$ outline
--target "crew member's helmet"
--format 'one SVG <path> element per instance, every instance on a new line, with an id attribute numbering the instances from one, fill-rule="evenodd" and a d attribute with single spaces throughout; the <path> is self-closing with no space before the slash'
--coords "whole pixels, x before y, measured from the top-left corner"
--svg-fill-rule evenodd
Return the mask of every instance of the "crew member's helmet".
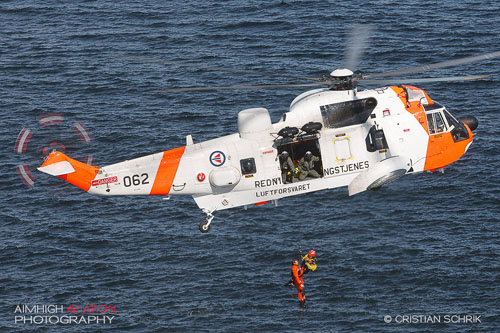
<path id="1" fill-rule="evenodd" d="M 281 155 L 286 156 L 288 155 L 288 153 L 286 150 L 282 152 Z"/>
<path id="2" fill-rule="evenodd" d="M 311 250 L 308 254 L 308 255 L 310 258 L 314 258 L 316 254 L 315 250 Z"/>
<path id="3" fill-rule="evenodd" d="M 306 155 L 312 155 L 312 154 L 309 150 L 308 152 L 307 150 Z"/>

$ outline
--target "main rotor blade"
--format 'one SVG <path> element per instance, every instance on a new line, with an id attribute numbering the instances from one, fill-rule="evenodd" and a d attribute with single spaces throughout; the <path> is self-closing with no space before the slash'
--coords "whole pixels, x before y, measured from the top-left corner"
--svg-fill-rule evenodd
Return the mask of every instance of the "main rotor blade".
<path id="1" fill-rule="evenodd" d="M 232 90 L 255 89 L 279 88 L 298 87 L 309 87 L 314 86 L 329 85 L 329 82 L 319 82 L 317 83 L 313 83 L 291 84 L 273 84 L 259 85 L 237 86 L 230 86 L 208 87 L 186 87 L 182 88 L 162 89 L 162 91 L 167 92 L 174 92 L 197 91 L 202 91 L 225 90 Z"/>
<path id="2" fill-rule="evenodd" d="M 262 76 L 275 77 L 298 79 L 319 82 L 322 79 L 316 78 L 312 78 L 300 76 L 290 75 L 278 73 L 272 73 L 256 71 L 234 69 L 225 67 L 215 66 L 206 66 L 198 63 L 164 60 L 158 60 L 141 58 L 139 57 L 128 56 L 123 58 L 131 61 L 144 62 L 158 63 L 159 64 L 170 65 L 208 70 L 213 71 L 219 71 L 235 73 L 244 74 L 250 74 Z"/>
<path id="3" fill-rule="evenodd" d="M 359 82 L 360 84 L 373 85 L 383 86 L 395 84 L 404 84 L 423 83 L 436 82 L 459 81 L 465 81 L 470 80 L 483 79 L 489 77 L 487 74 L 483 76 L 473 76 L 451 77 L 431 78 L 409 79 L 402 79 L 404 78 L 399 79 L 375 80 L 370 80 L 360 79 Z"/>
<path id="4" fill-rule="evenodd" d="M 370 79 L 379 77 L 396 76 L 403 75 L 413 73 L 421 72 L 434 69 L 448 67 L 479 61 L 500 57 L 500 51 L 495 52 L 476 56 L 468 57 L 459 59 L 442 62 L 429 65 L 414 67 L 406 69 L 389 72 L 371 75 L 364 76 L 364 78 Z"/>
<path id="5" fill-rule="evenodd" d="M 372 31 L 374 30 L 373 25 L 367 24 L 361 24 L 353 27 L 348 38 L 347 46 L 345 56 L 344 63 L 344 67 L 354 72 L 357 68 L 361 60 L 363 54 L 365 50 Z"/>

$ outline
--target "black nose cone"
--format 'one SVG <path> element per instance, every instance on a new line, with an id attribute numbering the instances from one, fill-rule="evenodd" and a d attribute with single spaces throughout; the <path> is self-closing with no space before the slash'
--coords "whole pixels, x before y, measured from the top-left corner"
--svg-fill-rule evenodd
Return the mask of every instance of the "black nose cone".
<path id="1" fill-rule="evenodd" d="M 465 117 L 460 117 L 459 120 L 461 121 L 469 127 L 471 131 L 474 131 L 478 126 L 478 120 L 476 117 L 472 116 L 463 116 Z"/>

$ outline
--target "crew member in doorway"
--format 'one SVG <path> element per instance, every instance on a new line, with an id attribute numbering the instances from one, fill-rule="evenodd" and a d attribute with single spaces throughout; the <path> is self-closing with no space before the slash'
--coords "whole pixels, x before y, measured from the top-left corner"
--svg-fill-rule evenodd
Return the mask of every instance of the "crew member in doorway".
<path id="1" fill-rule="evenodd" d="M 316 254 L 315 250 L 311 250 L 310 252 L 303 257 L 302 262 L 302 266 L 304 270 L 304 274 L 308 273 L 310 271 L 315 271 L 317 267 L 317 261 Z"/>
<path id="2" fill-rule="evenodd" d="M 295 259 L 292 263 L 292 272 L 291 272 L 294 285 L 297 288 L 298 294 L 299 303 L 302 308 L 306 307 L 306 297 L 304 287 L 304 282 L 302 277 L 303 275 L 303 268 L 299 265 L 299 261 Z"/>
<path id="3" fill-rule="evenodd" d="M 307 151 L 305 155 L 299 161 L 298 168 L 299 166 L 299 180 L 303 180 L 307 177 L 309 176 L 315 178 L 319 178 L 321 177 L 319 173 L 315 170 L 315 163 L 320 161 L 320 159 L 312 154 L 310 151 Z"/>
<path id="4" fill-rule="evenodd" d="M 282 183 L 284 184 L 293 182 L 293 177 L 295 169 L 293 162 L 287 151 L 283 151 L 279 156 L 281 170 L 282 178 Z"/>

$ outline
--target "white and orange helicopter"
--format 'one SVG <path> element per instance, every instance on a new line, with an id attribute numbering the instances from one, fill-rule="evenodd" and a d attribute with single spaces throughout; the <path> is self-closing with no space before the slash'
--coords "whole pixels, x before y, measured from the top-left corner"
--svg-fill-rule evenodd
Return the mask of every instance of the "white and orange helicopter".
<path id="1" fill-rule="evenodd" d="M 405 84 L 480 79 L 486 76 L 386 80 L 376 78 L 396 76 L 500 57 L 498 52 L 374 75 L 354 74 L 352 70 L 356 67 L 364 41 L 361 35 L 347 58 L 347 69 L 338 69 L 321 78 L 299 78 L 314 82 L 279 85 L 183 88 L 165 90 L 178 91 L 281 87 L 324 86 L 302 93 L 293 100 L 288 111 L 274 125 L 266 108 L 246 109 L 238 113 L 238 133 L 194 144 L 192 136 L 187 134 L 186 146 L 102 167 L 91 166 L 75 160 L 58 151 L 51 152 L 38 170 L 60 178 L 92 194 L 109 195 L 190 195 L 207 217 L 199 226 L 201 232 L 208 232 L 216 211 L 254 204 L 277 203 L 278 199 L 325 189 L 347 186 L 350 196 L 366 190 L 374 190 L 407 174 L 438 170 L 456 161 L 466 152 L 473 140 L 473 133 L 479 122 L 472 116 L 456 118 L 442 105 L 431 99 L 424 90 Z M 371 90 L 358 91 L 357 83 L 384 87 Z M 317 157 L 304 168 L 298 166 L 311 156 Z M 294 167 L 286 167 L 289 159 Z"/>

